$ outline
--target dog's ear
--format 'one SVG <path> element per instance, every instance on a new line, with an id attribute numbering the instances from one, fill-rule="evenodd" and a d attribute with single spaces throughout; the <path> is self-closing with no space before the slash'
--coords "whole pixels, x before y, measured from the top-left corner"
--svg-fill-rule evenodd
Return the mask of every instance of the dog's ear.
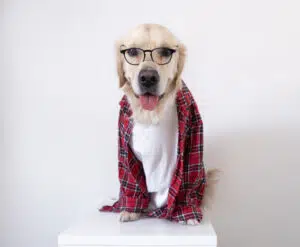
<path id="1" fill-rule="evenodd" d="M 121 52 L 120 54 L 121 41 L 117 41 L 115 44 L 116 59 L 117 65 L 117 72 L 119 80 L 119 87 L 122 88 L 126 82 L 126 80 L 123 67 L 123 58 Z"/>
<path id="2" fill-rule="evenodd" d="M 183 43 L 179 43 L 177 50 L 178 54 L 177 71 L 176 75 L 175 76 L 174 81 L 176 85 L 176 89 L 177 88 L 181 86 L 181 80 L 182 82 L 181 76 L 184 66 L 186 58 L 186 48 Z"/>

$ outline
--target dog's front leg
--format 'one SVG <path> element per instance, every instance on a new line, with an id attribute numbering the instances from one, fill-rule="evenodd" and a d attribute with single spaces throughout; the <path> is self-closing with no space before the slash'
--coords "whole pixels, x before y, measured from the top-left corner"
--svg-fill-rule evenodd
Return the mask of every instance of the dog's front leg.
<path id="1" fill-rule="evenodd" d="M 120 214 L 120 218 L 119 218 L 121 222 L 125 222 L 138 220 L 140 218 L 141 214 L 139 213 L 131 213 L 126 211 L 122 211 Z"/>

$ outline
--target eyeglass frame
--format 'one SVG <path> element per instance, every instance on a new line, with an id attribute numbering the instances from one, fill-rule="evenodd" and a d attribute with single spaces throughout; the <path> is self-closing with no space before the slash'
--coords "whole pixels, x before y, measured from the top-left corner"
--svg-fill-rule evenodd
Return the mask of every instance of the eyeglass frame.
<path id="1" fill-rule="evenodd" d="M 141 63 L 145 61 L 146 56 L 146 52 L 150 52 L 150 56 L 152 61 L 153 62 L 159 65 L 165 65 L 169 63 L 172 59 L 173 53 L 175 53 L 177 50 L 171 48 L 165 47 L 158 47 L 151 50 L 148 49 L 146 50 L 139 48 L 135 47 L 131 47 L 126 49 L 120 50 L 120 53 L 122 53 L 124 57 L 124 58 L 128 64 L 137 66 Z M 154 50 L 158 50 L 156 49 L 169 49 L 167 50 L 171 51 L 170 59 L 166 63 L 160 64 L 154 61 L 152 54 Z M 125 52 L 131 49 L 135 49 L 142 50 L 144 55 L 143 59 L 140 63 L 136 64 L 133 64 L 131 63 L 126 59 Z"/>

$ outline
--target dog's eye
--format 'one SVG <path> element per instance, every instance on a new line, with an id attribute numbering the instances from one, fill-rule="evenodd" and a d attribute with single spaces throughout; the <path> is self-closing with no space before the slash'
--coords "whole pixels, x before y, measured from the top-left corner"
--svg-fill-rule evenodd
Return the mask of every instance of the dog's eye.
<path id="1" fill-rule="evenodd" d="M 175 51 L 175 50 L 167 48 L 157 48 L 153 50 L 152 55 L 153 61 L 158 64 L 161 65 L 169 63 L 172 57 L 172 55 Z"/>
<path id="2" fill-rule="evenodd" d="M 129 64 L 133 65 L 137 65 L 142 62 L 144 57 L 144 53 L 142 49 L 136 48 L 130 48 L 124 51 L 126 52 L 123 53 L 126 60 Z"/>
<path id="3" fill-rule="evenodd" d="M 172 54 L 172 50 L 171 50 L 167 48 L 162 48 L 158 50 L 160 56 L 165 57 L 170 57 Z"/>
<path id="4" fill-rule="evenodd" d="M 126 52 L 130 57 L 134 57 L 138 56 L 139 52 L 138 49 L 134 48 L 131 48 L 126 51 Z"/>

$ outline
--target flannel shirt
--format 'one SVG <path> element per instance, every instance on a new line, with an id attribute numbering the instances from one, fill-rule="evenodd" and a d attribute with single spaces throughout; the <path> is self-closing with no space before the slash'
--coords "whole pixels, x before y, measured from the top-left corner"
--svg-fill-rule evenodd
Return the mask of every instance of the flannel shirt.
<path id="1" fill-rule="evenodd" d="M 106 211 L 119 212 L 125 210 L 129 212 L 143 213 L 150 217 L 164 218 L 174 221 L 185 221 L 192 219 L 202 220 L 202 212 L 200 207 L 204 193 L 206 183 L 205 170 L 203 160 L 203 123 L 195 101 L 191 93 L 183 82 L 182 89 L 177 92 L 176 101 L 178 116 L 178 138 L 177 165 L 170 184 L 167 202 L 165 206 L 152 210 L 148 210 L 151 194 L 147 192 L 146 182 L 142 164 L 135 156 L 129 144 L 133 126 L 132 111 L 125 95 L 120 102 L 119 127 L 118 154 L 118 165 L 120 188 L 119 200 L 111 206 L 104 206 L 99 211 Z"/>

